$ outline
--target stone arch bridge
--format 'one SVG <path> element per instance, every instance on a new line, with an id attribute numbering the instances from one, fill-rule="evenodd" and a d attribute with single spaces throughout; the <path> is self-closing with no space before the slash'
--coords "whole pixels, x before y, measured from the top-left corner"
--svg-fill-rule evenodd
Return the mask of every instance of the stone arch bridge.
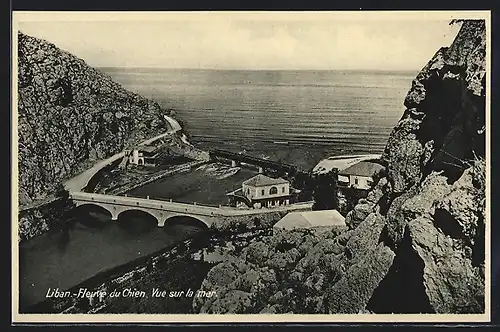
<path id="1" fill-rule="evenodd" d="M 142 211 L 154 217 L 157 221 L 159 227 L 163 227 L 166 220 L 175 217 L 189 217 L 194 218 L 202 222 L 209 228 L 216 219 L 231 214 L 232 211 L 224 211 L 224 208 L 211 207 L 194 204 L 187 204 L 168 201 L 122 196 L 106 195 L 93 193 L 75 192 L 70 194 L 70 197 L 76 206 L 89 205 L 94 205 L 105 209 L 111 214 L 112 220 L 117 220 L 120 214 L 126 211 Z"/>
<path id="2" fill-rule="evenodd" d="M 148 213 L 156 219 L 159 227 L 163 227 L 166 220 L 175 217 L 190 217 L 198 220 L 210 228 L 212 224 L 221 219 L 226 217 L 247 219 L 249 216 L 260 215 L 267 212 L 278 211 L 308 210 L 312 206 L 311 202 L 280 207 L 264 211 L 257 209 L 242 210 L 229 207 L 216 207 L 193 204 L 189 204 L 153 199 L 111 195 L 107 195 L 94 193 L 87 193 L 78 191 L 70 193 L 70 198 L 76 206 L 89 205 L 94 205 L 105 209 L 111 214 L 112 220 L 117 220 L 120 214 L 126 211 L 142 211 Z"/>
<path id="3" fill-rule="evenodd" d="M 239 218 L 244 219 L 254 215 L 260 215 L 267 212 L 277 211 L 310 210 L 312 203 L 308 202 L 301 204 L 290 205 L 282 207 L 277 207 L 270 211 L 263 211 L 258 209 L 244 210 L 221 206 L 217 207 L 192 204 L 188 204 L 162 200 L 157 200 L 146 198 L 142 198 L 92 193 L 87 193 L 83 191 L 87 186 L 91 178 L 96 174 L 104 167 L 121 158 L 127 155 L 125 150 L 109 158 L 98 163 L 91 168 L 77 176 L 65 182 L 64 186 L 69 193 L 69 197 L 77 207 L 84 205 L 95 205 L 105 209 L 111 214 L 113 220 L 117 220 L 120 214 L 126 211 L 139 210 L 147 213 L 153 216 L 157 221 L 159 227 L 163 227 L 166 220 L 175 217 L 190 217 L 198 220 L 210 228 L 212 224 L 224 217 Z M 180 130 L 180 125 L 174 123 L 175 120 L 171 119 L 166 116 L 166 120 L 171 124 L 172 130 L 143 142 L 139 145 L 149 144 L 156 140 Z"/>

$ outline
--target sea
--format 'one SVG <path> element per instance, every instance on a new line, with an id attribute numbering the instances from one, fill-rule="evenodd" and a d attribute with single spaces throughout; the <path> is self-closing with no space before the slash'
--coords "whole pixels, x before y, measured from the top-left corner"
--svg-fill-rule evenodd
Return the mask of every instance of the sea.
<path id="1" fill-rule="evenodd" d="M 307 171 L 322 159 L 333 155 L 356 153 L 381 153 L 392 129 L 403 113 L 403 101 L 417 72 L 347 71 L 291 71 L 191 70 L 119 68 L 100 69 L 128 89 L 156 101 L 166 109 L 172 110 L 184 127 L 192 143 L 204 148 L 220 148 L 295 164 Z M 117 221 L 112 221 L 110 215 L 98 209 L 87 211 L 80 208 L 72 219 L 62 223 L 63 229 L 54 230 L 21 244 L 19 252 L 19 302 L 22 313 L 45 298 L 48 288 L 68 289 L 99 273 L 141 257 L 147 256 L 203 231 L 193 226 L 178 225 L 162 228 L 157 227 L 156 221 L 147 215 L 130 213 Z M 166 178 L 136 190 L 134 194 L 165 197 L 176 194 L 175 200 L 207 200 L 214 205 L 239 181 L 250 175 L 243 172 L 221 180 L 219 175 L 207 169 L 200 169 L 190 175 L 190 181 L 182 181 L 182 177 Z M 213 195 L 200 194 L 200 188 L 213 191 Z"/>
<path id="2" fill-rule="evenodd" d="M 101 68 L 101 70 L 126 88 L 156 101 L 164 108 L 172 110 L 190 136 L 191 142 L 205 148 L 218 148 L 293 163 L 306 170 L 311 168 L 324 157 L 341 154 L 362 153 L 381 153 L 392 129 L 404 111 L 403 101 L 417 72 L 360 71 L 292 70 L 218 70 L 127 68 Z"/>

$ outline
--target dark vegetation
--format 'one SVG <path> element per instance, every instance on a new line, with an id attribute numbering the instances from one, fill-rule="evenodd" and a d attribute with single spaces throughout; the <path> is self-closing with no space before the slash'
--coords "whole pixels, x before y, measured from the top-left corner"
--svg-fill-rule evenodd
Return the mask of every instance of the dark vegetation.
<path id="1" fill-rule="evenodd" d="M 315 187 L 313 193 L 314 201 L 313 210 L 321 210 L 338 209 L 339 205 L 338 198 L 338 173 L 337 169 L 334 169 L 328 173 L 324 174 L 316 174 L 314 178 Z"/>

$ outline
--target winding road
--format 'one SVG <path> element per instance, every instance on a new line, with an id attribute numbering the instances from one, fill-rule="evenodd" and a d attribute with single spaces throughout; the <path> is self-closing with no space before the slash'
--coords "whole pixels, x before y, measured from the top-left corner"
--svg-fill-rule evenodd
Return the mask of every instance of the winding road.
<path id="1" fill-rule="evenodd" d="M 308 210 L 312 208 L 313 202 L 306 202 L 284 206 L 267 211 L 250 209 L 245 210 L 222 206 L 216 207 L 149 199 L 92 193 L 85 193 L 84 190 L 95 175 L 105 167 L 127 155 L 127 151 L 123 151 L 104 160 L 97 162 L 94 166 L 65 182 L 64 185 L 69 193 L 69 197 L 75 202 L 77 206 L 81 205 L 90 204 L 101 206 L 110 212 L 113 220 L 117 219 L 120 213 L 129 210 L 142 210 L 154 216 L 157 220 L 159 226 L 163 226 L 166 219 L 180 215 L 185 215 L 193 217 L 200 220 L 209 226 L 220 217 L 242 217 L 276 211 L 285 211 Z M 182 129 L 178 123 L 174 120 L 165 116 L 171 127 L 169 131 L 142 142 L 138 145 L 146 145 L 164 137 L 172 134 Z"/>
<path id="2" fill-rule="evenodd" d="M 127 151 L 123 151 L 103 160 L 100 161 L 90 168 L 76 176 L 64 182 L 64 186 L 66 190 L 71 193 L 83 191 L 87 186 L 89 182 L 100 170 L 109 165 L 117 160 L 122 158 L 126 155 Z M 150 144 L 157 140 L 173 134 L 181 130 L 182 129 L 176 120 L 172 118 L 165 115 L 165 119 L 169 124 L 171 128 L 166 132 L 154 137 L 144 141 L 139 144 L 141 146 Z"/>

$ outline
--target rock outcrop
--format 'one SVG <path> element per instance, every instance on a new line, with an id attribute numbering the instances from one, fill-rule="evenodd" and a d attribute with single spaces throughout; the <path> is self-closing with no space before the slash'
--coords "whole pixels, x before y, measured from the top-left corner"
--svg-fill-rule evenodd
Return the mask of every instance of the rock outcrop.
<path id="1" fill-rule="evenodd" d="M 346 243 L 338 240 L 335 232 L 316 232 L 307 229 L 294 231 L 276 229 L 273 234 L 254 238 L 239 252 L 233 251 L 232 258 L 228 258 L 211 269 L 201 286 L 200 290 L 216 292 L 217 296 L 209 298 L 196 297 L 193 301 L 193 311 L 199 313 L 231 313 L 235 314 L 254 313 L 311 313 L 326 312 L 326 292 L 331 282 L 340 280 L 345 270 L 343 255 Z"/>
<path id="2" fill-rule="evenodd" d="M 378 244 L 389 248 L 395 255 L 392 265 L 365 307 L 371 312 L 484 313 L 484 274 L 485 172 L 485 56 L 486 44 L 485 21 L 464 21 L 456 38 L 450 47 L 440 49 L 416 77 L 404 102 L 406 110 L 391 134 L 382 158 L 388 164 L 386 180 L 389 185 L 376 207 L 386 222 Z M 356 229 L 362 227 L 372 219 L 370 214 Z M 363 270 L 368 274 L 372 269 L 367 266 Z"/>
<path id="3" fill-rule="evenodd" d="M 356 228 L 367 216 L 376 211 L 378 204 L 380 200 L 390 189 L 390 185 L 385 177 L 380 179 L 370 192 L 366 199 L 364 198 L 359 199 L 358 202 L 350 212 L 346 216 L 345 221 L 347 226 L 351 229 Z"/>
<path id="4" fill-rule="evenodd" d="M 202 286 L 205 290 L 218 289 L 217 300 L 194 300 L 194 312 L 234 313 L 484 313 L 485 187 L 485 61 L 486 41 L 485 22 L 481 20 L 463 21 L 460 31 L 450 47 L 441 48 L 415 78 L 404 102 L 406 109 L 391 134 L 382 157 L 387 169 L 372 190 L 347 216 L 346 222 L 350 230 L 341 234 L 317 235 L 295 231 L 269 236 L 251 244 L 231 263 L 226 262 L 214 267 Z M 254 283 L 259 290 L 244 286 Z"/>
<path id="5" fill-rule="evenodd" d="M 121 151 L 126 147 L 163 132 L 169 127 L 163 116 L 164 112 L 158 104 L 126 90 L 99 71 L 90 67 L 82 60 L 60 49 L 48 42 L 19 33 L 18 38 L 18 109 L 19 204 L 21 208 L 32 207 L 50 200 L 58 185 L 64 180 L 91 166 L 96 160 L 103 159 Z"/>
<path id="6" fill-rule="evenodd" d="M 388 163 L 389 179 L 395 196 L 407 191 L 433 170 L 444 170 L 451 181 L 456 180 L 467 166 L 467 161 L 473 159 L 474 153 L 478 156 L 484 156 L 485 148 L 484 126 L 485 122 L 485 84 L 486 70 L 485 63 L 486 41 L 484 21 L 466 21 L 450 48 L 441 48 L 415 78 L 404 102 L 406 109 L 403 116 L 390 135 L 383 157 Z"/>

